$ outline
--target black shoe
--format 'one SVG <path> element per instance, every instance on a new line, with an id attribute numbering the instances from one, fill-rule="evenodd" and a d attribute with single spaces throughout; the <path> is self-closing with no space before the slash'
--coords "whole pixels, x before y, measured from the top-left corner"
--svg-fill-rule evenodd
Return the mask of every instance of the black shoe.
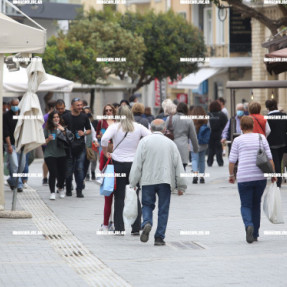
<path id="1" fill-rule="evenodd" d="M 203 183 L 201 184 L 205 183 L 205 180 L 202 176 L 200 179 L 200 183 Z"/>
<path id="2" fill-rule="evenodd" d="M 158 237 L 159 238 L 155 238 L 155 242 L 154 245 L 158 246 L 162 246 L 166 244 L 164 240 L 162 238 Z"/>
<path id="3" fill-rule="evenodd" d="M 138 231 L 132 231 L 131 234 L 133 236 L 139 236 L 140 234 L 140 232 Z"/>
<path id="4" fill-rule="evenodd" d="M 9 186 L 12 191 L 16 188 L 12 185 L 7 181 L 7 182 Z"/>
<path id="5" fill-rule="evenodd" d="M 90 181 L 90 175 L 88 173 L 86 176 L 86 181 Z"/>
<path id="6" fill-rule="evenodd" d="M 72 196 L 72 192 L 66 192 L 66 196 Z"/>
<path id="7" fill-rule="evenodd" d="M 90 173 L 92 174 L 92 175 L 91 179 L 94 180 L 96 180 L 95 173 L 95 172 Z"/>
<path id="8" fill-rule="evenodd" d="M 77 198 L 84 198 L 84 194 L 83 196 L 82 191 L 77 191 Z"/>
<path id="9" fill-rule="evenodd" d="M 17 188 L 17 192 L 23 192 L 23 189 L 21 188 Z"/>
<path id="10" fill-rule="evenodd" d="M 193 177 L 193 182 L 191 183 L 196 184 L 198 183 L 198 177 Z"/>
<path id="11" fill-rule="evenodd" d="M 151 230 L 152 227 L 150 223 L 147 223 L 144 227 L 142 233 L 140 237 L 141 242 L 147 242 L 149 239 L 149 234 Z"/>
<path id="12" fill-rule="evenodd" d="M 253 232 L 254 230 L 253 226 L 247 226 L 246 231 L 246 240 L 248 243 L 252 243 L 254 241 Z"/>
<path id="13" fill-rule="evenodd" d="M 43 178 L 42 183 L 42 185 L 48 185 L 48 179 L 47 178 Z"/>

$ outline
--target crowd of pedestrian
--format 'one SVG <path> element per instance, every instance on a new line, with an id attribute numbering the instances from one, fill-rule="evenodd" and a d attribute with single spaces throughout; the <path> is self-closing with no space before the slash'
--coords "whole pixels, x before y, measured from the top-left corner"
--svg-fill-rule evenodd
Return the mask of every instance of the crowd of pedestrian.
<path id="1" fill-rule="evenodd" d="M 105 198 L 103 222 L 100 227 L 100 231 L 113 231 L 124 234 L 126 228 L 123 220 L 126 186 L 128 185 L 136 191 L 138 216 L 132 225 L 131 235 L 140 235 L 141 242 L 147 242 L 153 224 L 152 213 L 155 207 L 157 193 L 159 200 L 158 226 L 155 235 L 155 245 L 165 245 L 164 241 L 168 218 L 171 193 L 175 191 L 182 196 L 189 182 L 182 174 L 191 174 L 193 184 L 205 184 L 205 160 L 210 168 L 213 164 L 215 155 L 219 167 L 224 166 L 224 148 L 228 142 L 229 154 L 230 183 L 234 183 L 236 177 L 241 203 L 241 211 L 246 230 L 246 239 L 249 243 L 258 240 L 260 221 L 260 202 L 267 182 L 262 172 L 256 165 L 256 157 L 258 149 L 258 133 L 262 136 L 263 147 L 276 173 L 281 173 L 283 155 L 286 151 L 287 120 L 275 119 L 265 119 L 261 112 L 261 104 L 256 102 L 249 103 L 247 113 L 245 104 L 237 104 L 235 118 L 230 118 L 223 98 L 210 102 L 207 112 L 202 106 L 188 106 L 184 102 L 177 103 L 168 98 L 162 102 L 162 107 L 157 116 L 152 115 L 150 107 L 145 107 L 134 95 L 128 100 L 123 100 L 119 103 L 108 104 L 104 106 L 101 119 L 94 117 L 92 109 L 81 98 L 74 98 L 71 102 L 71 109 L 67 111 L 64 100 L 50 101 L 44 119 L 43 131 L 46 142 L 42 147 L 44 156 L 43 171 L 43 185 L 49 185 L 50 199 L 55 200 L 58 192 L 60 198 L 73 195 L 74 189 L 78 198 L 84 198 L 85 180 L 96 180 L 96 169 L 98 160 L 100 172 L 104 170 L 107 163 L 113 164 L 115 173 L 126 175 L 116 178 L 113 192 Z M 19 154 L 15 149 L 14 129 L 18 121 L 12 117 L 19 114 L 18 100 L 14 99 L 6 106 L 3 118 L 4 147 L 6 151 L 10 177 L 7 181 L 11 189 L 17 188 L 18 192 L 23 191 L 23 180 L 19 177 L 14 179 L 13 172 L 28 170 L 25 156 L 19 163 Z M 268 115 L 282 116 L 287 115 L 279 111 L 275 100 L 266 100 Z M 272 182 L 277 180 L 278 188 L 282 183 L 282 178 L 272 178 Z M 187 170 L 190 163 L 192 170 Z M 114 203 L 114 212 L 111 211 Z"/>

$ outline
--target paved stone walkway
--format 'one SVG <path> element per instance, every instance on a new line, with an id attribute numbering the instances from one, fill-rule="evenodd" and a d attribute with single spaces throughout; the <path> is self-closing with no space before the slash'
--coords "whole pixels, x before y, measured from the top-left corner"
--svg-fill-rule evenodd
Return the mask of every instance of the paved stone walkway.
<path id="1" fill-rule="evenodd" d="M 287 231 L 286 225 L 272 225 L 262 213 L 262 218 L 259 241 L 248 245 L 245 240 L 245 232 L 240 213 L 240 203 L 236 185 L 232 185 L 227 182 L 227 166 L 220 168 L 215 166 L 206 170 L 210 175 L 205 184 L 192 185 L 190 178 L 188 190 L 184 196 L 172 195 L 168 227 L 166 235 L 167 246 L 155 247 L 153 241 L 154 227 L 152 230 L 149 243 L 144 244 L 139 241 L 139 237 L 131 237 L 129 227 L 125 236 L 107 236 L 96 234 L 103 219 L 104 198 L 99 195 L 99 187 L 92 182 L 86 182 L 85 199 L 73 197 L 50 201 L 48 187 L 41 184 L 41 178 L 31 178 L 28 185 L 35 189 L 43 202 L 51 210 L 53 220 L 68 230 L 93 258 L 102 262 L 112 277 L 103 283 L 92 282 L 70 265 L 53 246 L 53 240 L 49 240 L 40 235 L 13 235 L 13 231 L 21 230 L 40 231 L 34 219 L 0 219 L 0 286 L 86 286 L 114 286 L 112 276 L 116 276 L 128 284 L 135 286 L 225 286 L 286 286 L 287 255 L 286 248 L 286 236 L 263 234 L 267 231 Z M 287 184 L 282 186 L 282 197 L 285 221 L 287 221 Z M 41 161 L 37 160 L 31 166 L 30 172 L 39 172 L 41 168 Z M 6 209 L 10 208 L 11 192 L 6 190 Z M 19 201 L 30 193 L 24 191 Z M 180 235 L 186 231 L 193 235 Z M 154 223 L 158 220 L 154 211 Z"/>

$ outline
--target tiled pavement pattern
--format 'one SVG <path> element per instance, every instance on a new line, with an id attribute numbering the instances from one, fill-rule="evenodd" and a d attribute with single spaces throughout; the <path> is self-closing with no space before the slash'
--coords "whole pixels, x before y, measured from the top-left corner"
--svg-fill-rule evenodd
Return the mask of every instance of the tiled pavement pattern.
<path id="1" fill-rule="evenodd" d="M 84 192 L 85 198 L 79 199 L 75 197 L 50 201 L 48 187 L 42 187 L 40 178 L 29 179 L 29 184 L 38 191 L 39 195 L 59 219 L 79 240 L 91 253 L 133 286 L 282 286 L 287 287 L 286 279 L 287 261 L 286 236 L 270 236 L 264 235 L 264 230 L 274 230 L 287 231 L 286 225 L 272 225 L 262 213 L 261 231 L 259 241 L 252 244 L 245 243 L 245 234 L 243 225 L 240 215 L 239 199 L 236 185 L 230 185 L 227 181 L 227 166 L 220 168 L 216 166 L 207 169 L 211 177 L 206 179 L 206 184 L 192 185 L 190 178 L 188 189 L 184 196 L 172 195 L 168 227 L 166 235 L 167 246 L 157 247 L 153 246 L 154 227 L 151 232 L 150 241 L 145 244 L 141 243 L 138 237 L 131 237 L 129 227 L 125 236 L 111 236 L 97 235 L 97 230 L 102 222 L 104 198 L 99 195 L 99 187 L 90 181 L 86 183 L 87 188 Z M 40 236 L 18 236 L 12 235 L 12 230 L 38 230 L 31 220 L 0 220 L 0 265 L 0 286 L 39 286 L 36 282 L 41 282 L 43 286 L 87 286 L 85 281 L 52 249 L 47 240 Z M 287 184 L 282 189 L 283 208 L 285 221 L 287 220 L 286 210 L 287 206 Z M 189 231 L 193 232 L 208 231 L 210 235 L 180 235 L 180 231 Z M 39 172 L 42 164 L 37 160 L 31 167 L 30 172 Z M 10 208 L 9 198 L 10 192 L 6 192 L 7 208 Z M 156 223 L 156 210 L 153 215 Z M 25 280 L 23 285 L 16 284 Z"/>

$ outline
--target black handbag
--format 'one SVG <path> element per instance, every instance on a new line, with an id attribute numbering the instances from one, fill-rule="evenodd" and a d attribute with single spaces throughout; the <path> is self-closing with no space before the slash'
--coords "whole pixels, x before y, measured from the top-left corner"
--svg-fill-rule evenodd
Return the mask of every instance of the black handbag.
<path id="1" fill-rule="evenodd" d="M 60 131 L 59 135 L 58 133 L 57 135 L 57 139 L 63 144 L 65 149 L 70 148 L 72 143 L 74 140 L 74 135 L 70 130 L 66 129 L 64 134 L 64 132 Z"/>
<path id="2" fill-rule="evenodd" d="M 85 148 L 85 139 L 84 137 L 80 137 L 79 140 L 75 135 L 75 133 L 73 121 L 72 114 L 69 114 L 70 119 L 71 123 L 71 133 L 72 133 L 74 138 L 73 141 L 70 142 L 70 150 L 72 155 L 75 156 L 82 152 Z"/>

